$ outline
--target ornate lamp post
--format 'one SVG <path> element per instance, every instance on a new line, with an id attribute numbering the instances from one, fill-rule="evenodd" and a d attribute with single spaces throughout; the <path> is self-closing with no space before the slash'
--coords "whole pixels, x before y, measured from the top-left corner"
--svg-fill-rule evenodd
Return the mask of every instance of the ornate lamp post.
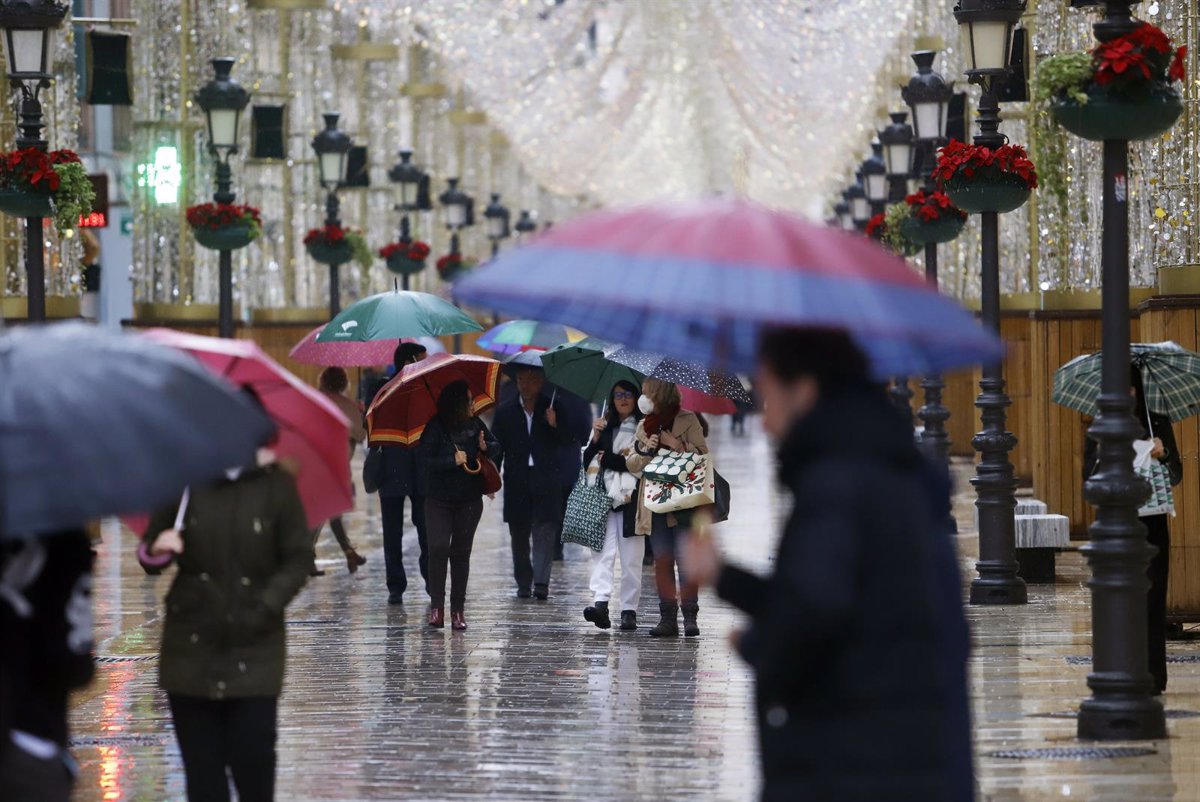
<path id="1" fill-rule="evenodd" d="M 889 181 L 883 155 L 883 146 L 878 141 L 871 144 L 872 155 L 863 161 L 860 167 L 865 192 L 873 215 L 884 211 L 889 198 Z"/>
<path id="2" fill-rule="evenodd" d="M 251 94 L 229 76 L 235 60 L 231 58 L 212 59 L 214 77 L 195 94 L 195 101 L 205 114 L 209 141 L 209 151 L 216 161 L 216 190 L 212 198 L 216 204 L 231 204 L 237 199 L 232 187 L 231 155 L 238 151 L 239 131 L 242 112 L 249 103 Z M 232 250 L 222 248 L 219 252 L 219 298 L 218 331 L 220 338 L 234 337 L 232 275 Z"/>
<path id="3" fill-rule="evenodd" d="M 50 61 L 53 55 L 55 32 L 62 22 L 68 10 L 68 4 L 45 0 L 7 0 L 0 4 L 0 26 L 3 30 L 9 82 L 21 93 L 16 149 L 35 148 L 42 151 L 48 150 L 48 142 L 41 136 L 44 126 L 40 90 L 51 85 Z M 26 236 L 25 263 L 27 278 L 27 319 L 31 322 L 45 321 L 45 270 L 42 217 L 27 217 L 25 226 Z"/>
<path id="4" fill-rule="evenodd" d="M 891 123 L 878 133 L 878 137 L 883 149 L 883 158 L 890 187 L 889 202 L 893 203 L 902 201 L 907 193 L 908 181 L 913 171 L 913 143 L 914 133 L 912 128 L 907 122 L 908 113 L 904 112 L 894 112 L 890 114 Z"/>
<path id="5" fill-rule="evenodd" d="M 1131 413 L 1130 370 L 1128 191 L 1128 141 L 1107 139 L 1103 143 L 1102 330 L 1102 383 L 1097 405 L 1099 413 L 1088 433 L 1098 444 L 1099 466 L 1085 487 L 1086 499 L 1097 507 L 1096 520 L 1089 529 L 1090 541 L 1082 548 L 1091 566 L 1093 669 L 1086 680 L 1093 694 L 1082 702 L 1077 725 L 1079 738 L 1110 740 L 1166 738 L 1164 709 L 1152 695 L 1153 685 L 1147 662 L 1147 566 L 1154 552 L 1136 512 L 1149 493 L 1147 486 L 1132 470 L 1132 441 L 1140 435 Z M 1132 31 L 1139 24 L 1131 15 L 1131 0 L 1107 0 L 1105 17 L 1094 25 L 1095 37 L 1103 43 Z"/>
<path id="6" fill-rule="evenodd" d="M 498 255 L 500 242 L 510 236 L 510 210 L 500 203 L 500 193 L 491 193 L 490 202 L 486 208 L 483 215 L 486 221 L 488 239 L 491 241 L 492 250 L 491 252 L 493 259 Z"/>
<path id="7" fill-rule="evenodd" d="M 319 132 L 312 141 L 312 147 L 317 157 L 320 184 L 326 191 L 326 213 L 325 226 L 341 227 L 340 212 L 340 203 L 337 193 L 338 186 L 346 180 L 348 165 L 348 155 L 353 143 L 350 136 L 338 129 L 339 113 L 333 112 L 323 114 L 325 129 Z M 339 264 L 330 264 L 329 269 L 330 318 L 340 313 Z"/>
<path id="8" fill-rule="evenodd" d="M 850 213 L 850 205 L 844 200 L 839 202 L 834 206 L 835 222 L 837 227 L 846 230 L 853 230 L 854 226 L 853 220 Z"/>
<path id="9" fill-rule="evenodd" d="M 518 237 L 518 242 L 522 241 L 526 235 L 536 232 L 537 226 L 530 211 L 523 208 L 515 225 L 514 229 Z"/>
<path id="10" fill-rule="evenodd" d="M 953 87 L 931 68 L 937 53 L 933 51 L 917 51 L 910 56 L 917 67 L 917 72 L 902 91 L 902 99 L 910 107 L 915 125 L 911 132 L 918 146 L 909 156 L 916 155 L 912 172 L 922 180 L 924 190 L 933 192 L 936 188 L 932 175 L 937 151 L 945 142 L 949 103 L 954 94 Z M 939 373 L 930 371 L 920 383 L 924 393 L 924 403 L 917 413 L 923 424 L 922 442 L 932 456 L 948 462 L 950 443 L 944 426 L 951 414 L 942 402 L 942 393 L 945 385 Z M 925 245 L 924 260 L 926 279 L 935 286 L 939 283 L 937 243 L 928 241 Z"/>
<path id="11" fill-rule="evenodd" d="M 861 232 L 865 230 L 871 216 L 871 210 L 870 203 L 861 182 L 861 173 L 856 173 L 857 181 L 846 190 L 845 197 L 850 206 L 851 218 L 855 229 Z"/>
<path id="12" fill-rule="evenodd" d="M 971 584 L 970 601 L 974 604 L 1025 604 L 1028 589 L 1019 575 L 1015 552 L 1015 477 L 1009 454 L 1016 444 L 1016 437 L 1006 430 L 1006 410 L 1012 403 L 1005 391 L 1002 362 L 983 365 L 977 406 L 981 411 L 983 429 L 971 442 L 981 456 L 976 476 L 972 481 L 977 490 L 980 558 L 976 566 L 978 575 Z M 1009 74 L 1013 29 L 1025 10 L 1026 0 L 960 0 L 953 12 L 963 32 L 970 81 L 982 87 L 978 121 L 979 132 L 973 139 L 974 144 L 996 149 L 1008 141 L 1000 131 L 998 90 Z M 981 212 L 981 304 L 983 324 L 999 336 L 1000 292 L 998 214 L 994 211 Z"/>
<path id="13" fill-rule="evenodd" d="M 461 258 L 460 239 L 460 231 L 464 228 L 474 225 L 474 199 L 458 188 L 459 178 L 448 178 L 448 188 L 438 198 L 443 209 L 445 226 L 451 231 L 450 253 Z M 454 353 L 462 353 L 461 334 L 454 334 Z"/>
<path id="14" fill-rule="evenodd" d="M 432 205 L 429 196 L 429 175 L 411 161 L 413 153 L 408 149 L 404 149 L 399 152 L 400 160 L 388 171 L 389 179 L 400 187 L 400 202 L 394 208 L 401 213 L 399 233 L 399 241 L 406 245 L 412 242 L 411 234 L 410 213 L 432 210 Z M 402 288 L 407 291 L 410 286 L 410 274 L 404 273 L 402 277 Z"/>

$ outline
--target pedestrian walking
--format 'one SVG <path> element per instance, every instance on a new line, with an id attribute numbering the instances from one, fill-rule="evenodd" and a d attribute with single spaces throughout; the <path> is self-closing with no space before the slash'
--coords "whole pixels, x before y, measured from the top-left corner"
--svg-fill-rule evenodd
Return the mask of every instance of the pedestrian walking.
<path id="1" fill-rule="evenodd" d="M 972 797 L 965 661 L 965 624 L 957 589 L 952 544 L 941 521 L 948 506 L 948 481 L 935 482 L 908 426 L 878 387 L 870 382 L 866 357 L 846 334 L 791 328 L 765 332 L 761 339 L 759 382 L 765 429 L 778 441 L 779 477 L 795 498 L 793 510 L 777 549 L 773 575 L 767 579 L 723 563 L 710 537 L 695 537 L 686 545 L 685 564 L 691 576 L 749 614 L 750 624 L 730 639 L 754 672 L 764 782 L 762 800 L 866 802 L 968 802 Z"/>
<path id="2" fill-rule="evenodd" d="M 627 458 L 632 456 L 638 425 L 642 417 L 637 407 L 638 389 L 632 382 L 622 381 L 613 386 L 608 399 L 606 414 L 595 421 L 591 441 L 583 455 L 583 463 L 590 467 L 596 458 L 614 507 L 608 516 L 603 550 L 592 553 L 590 584 L 594 604 L 584 610 L 584 618 L 603 630 L 611 627 L 609 604 L 614 588 L 614 563 L 619 556 L 621 577 L 619 593 L 621 631 L 637 630 L 636 612 L 641 598 L 642 566 L 646 537 L 637 534 L 638 480 L 629 470 Z"/>
<path id="3" fill-rule="evenodd" d="M 537 368 L 521 366 L 516 371 L 517 396 L 498 407 L 493 424 L 496 438 L 503 447 L 504 517 L 510 532 L 515 580 L 519 599 L 533 597 L 543 601 L 548 598 L 553 558 L 560 535 L 563 510 L 562 480 L 559 474 L 562 449 L 572 441 L 560 402 L 544 395 L 545 373 Z"/>
<path id="4" fill-rule="evenodd" d="M 697 637 L 700 633 L 698 622 L 698 587 L 678 560 L 682 542 L 687 538 L 689 514 L 651 513 L 639 493 L 635 532 L 640 535 L 649 535 L 653 550 L 656 588 L 659 596 L 660 620 L 649 634 L 653 637 L 677 637 L 679 633 L 678 615 L 682 609 L 686 637 Z M 643 383 L 637 407 L 645 416 L 637 427 L 634 453 L 627 461 L 628 469 L 638 474 L 649 463 L 661 448 L 680 453 L 708 454 L 705 427 L 700 417 L 680 407 L 681 395 L 676 384 L 649 377 Z"/>
<path id="5" fill-rule="evenodd" d="M 180 503 L 153 515 L 138 552 L 146 570 L 158 571 L 174 560 L 179 569 L 167 597 L 160 660 L 160 686 L 166 690 L 185 772 L 188 802 L 227 802 L 231 776 L 240 802 L 268 802 L 274 798 L 278 699 L 282 691 L 286 648 L 284 609 L 303 586 L 312 562 L 312 540 L 292 475 L 274 460 L 273 453 L 263 448 L 255 464 L 228 470 L 226 480 L 213 486 L 192 488 Z"/>
<path id="6" fill-rule="evenodd" d="M 1160 695 L 1165 692 L 1168 680 L 1166 656 L 1166 607 L 1170 569 L 1169 513 L 1143 507 L 1138 518 L 1146 528 L 1148 542 L 1156 550 L 1148 565 L 1147 622 L 1148 667 L 1154 682 L 1154 695 Z M 1140 368 L 1134 364 L 1131 368 L 1131 394 L 1134 399 L 1134 418 L 1139 428 L 1138 439 L 1150 445 L 1149 458 L 1166 467 L 1171 487 L 1177 486 L 1183 481 L 1183 466 L 1170 417 L 1148 411 L 1143 376 Z M 1084 477 L 1085 483 L 1097 469 L 1099 460 L 1097 443 L 1089 437 L 1085 444 Z"/>
<path id="7" fill-rule="evenodd" d="M 454 381 L 444 387 L 437 398 L 437 412 L 426 426 L 420 440 L 419 456 L 426 479 L 425 509 L 429 555 L 429 592 L 431 601 L 428 625 L 437 628 L 444 627 L 447 571 L 449 565 L 451 622 L 452 628 L 459 631 L 466 630 L 465 605 L 473 541 L 482 514 L 484 489 L 483 458 L 498 460 L 503 452 L 501 446 L 480 419 L 472 414 L 472 398 L 467 381 Z"/>
<path id="8" fill-rule="evenodd" d="M 93 555 L 86 532 L 79 528 L 38 537 L 23 537 L 0 540 L 0 676 L 0 798 L 14 802 L 68 802 L 79 769 L 69 751 L 68 710 L 70 693 L 88 683 L 94 674 L 91 598 Z"/>
<path id="9" fill-rule="evenodd" d="M 318 388 L 345 416 L 350 425 L 349 458 L 353 457 L 354 449 L 367 438 L 362 409 L 345 394 L 349 386 L 349 381 L 345 369 L 338 367 L 327 367 L 320 373 L 318 380 Z M 342 516 L 337 516 L 329 520 L 329 525 L 346 559 L 348 571 L 353 575 L 367 560 L 357 552 L 347 533 Z M 313 535 L 314 560 L 310 575 L 321 576 L 325 572 L 318 569 L 315 562 L 315 548 L 323 527 L 318 527 Z"/>
<path id="10" fill-rule="evenodd" d="M 429 559 L 425 513 L 425 493 L 423 472 L 419 465 L 417 449 L 405 446 L 384 444 L 380 446 L 379 474 L 377 480 L 382 522 L 385 566 L 389 605 L 401 605 L 409 583 L 403 560 L 404 513 L 406 498 L 410 507 L 410 518 L 417 537 L 419 551 L 418 568 L 428 593 L 429 587 Z M 394 354 L 395 371 L 399 372 L 404 366 L 422 361 L 427 356 L 427 349 L 418 343 L 400 343 Z M 373 399 L 379 387 L 371 394 Z"/>
<path id="11" fill-rule="evenodd" d="M 595 412 L 589 402 L 576 394 L 556 386 L 552 397 L 559 403 L 559 424 L 563 438 L 558 451 L 558 475 L 560 496 L 559 529 L 555 542 L 554 560 L 560 562 L 565 558 L 562 537 L 562 527 L 567 503 L 583 464 L 582 453 L 591 438 Z"/>

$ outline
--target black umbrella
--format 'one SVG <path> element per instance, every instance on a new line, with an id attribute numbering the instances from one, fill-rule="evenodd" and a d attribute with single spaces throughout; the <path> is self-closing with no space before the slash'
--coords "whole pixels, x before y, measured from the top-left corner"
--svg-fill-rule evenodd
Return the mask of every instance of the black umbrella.
<path id="1" fill-rule="evenodd" d="M 274 425 L 252 402 L 186 354 L 131 335 L 112 334 L 82 323 L 23 327 L 0 335 L 0 538 L 44 533 L 75 527 L 102 516 L 148 511 L 176 499 L 187 485 L 219 479 L 225 469 L 252 463 L 257 447 L 270 439 Z"/>

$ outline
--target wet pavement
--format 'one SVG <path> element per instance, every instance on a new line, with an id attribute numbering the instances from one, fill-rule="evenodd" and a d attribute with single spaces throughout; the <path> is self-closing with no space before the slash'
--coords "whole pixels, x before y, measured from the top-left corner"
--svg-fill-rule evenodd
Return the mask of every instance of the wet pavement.
<path id="1" fill-rule="evenodd" d="M 360 506 L 347 522 L 368 564 L 351 578 L 329 532 L 323 534 L 318 555 L 327 575 L 311 580 L 289 609 L 289 671 L 280 709 L 278 800 L 634 800 L 747 800 L 756 797 L 757 771 L 750 677 L 728 646 L 724 635 L 738 624 L 738 614 L 711 598 L 701 597 L 702 638 L 656 641 L 645 634 L 657 617 L 652 575 L 645 573 L 640 632 L 599 631 L 582 620 L 587 602 L 587 553 L 569 546 L 566 563 L 556 563 L 551 599 L 543 603 L 515 599 L 507 536 L 496 501 L 488 505 L 475 543 L 465 633 L 427 629 L 416 570 L 416 536 L 408 534 L 410 586 L 403 608 L 386 606 L 377 499 L 360 495 Z M 1082 559 L 1073 552 L 1060 558 L 1058 583 L 1031 587 L 1029 606 L 1019 608 L 972 608 L 972 677 L 981 800 L 1200 800 L 1200 643 L 1171 643 L 1168 742 L 1128 744 L 1151 754 L 1103 759 L 1006 759 L 986 756 L 1000 750 L 1079 746 L 1071 713 L 1086 694 L 1089 610 Z M 99 667 L 97 680 L 73 701 L 73 735 L 82 773 L 75 800 L 182 800 L 183 777 L 164 696 L 155 686 L 161 602 L 170 578 L 144 576 L 133 555 L 134 539 L 112 524 L 100 549 L 95 594 Z M 719 466 L 733 487 L 733 514 L 717 531 L 725 550 L 747 565 L 765 570 L 785 501 L 772 489 L 769 447 L 751 423 L 751 437 L 736 440 L 721 430 L 713 439 Z M 958 537 L 966 579 L 975 549 L 974 533 Z M 957 511 L 964 532 L 970 524 L 969 494 L 962 495 Z"/>

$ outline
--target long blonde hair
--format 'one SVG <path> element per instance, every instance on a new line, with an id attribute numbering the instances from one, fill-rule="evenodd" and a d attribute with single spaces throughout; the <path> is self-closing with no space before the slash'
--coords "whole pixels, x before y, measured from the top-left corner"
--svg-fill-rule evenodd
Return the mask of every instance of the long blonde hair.
<path id="1" fill-rule="evenodd" d="M 654 402 L 656 411 L 661 412 L 673 406 L 679 406 L 681 402 L 681 395 L 676 384 L 654 378 L 647 378 L 645 382 L 646 395 Z"/>

